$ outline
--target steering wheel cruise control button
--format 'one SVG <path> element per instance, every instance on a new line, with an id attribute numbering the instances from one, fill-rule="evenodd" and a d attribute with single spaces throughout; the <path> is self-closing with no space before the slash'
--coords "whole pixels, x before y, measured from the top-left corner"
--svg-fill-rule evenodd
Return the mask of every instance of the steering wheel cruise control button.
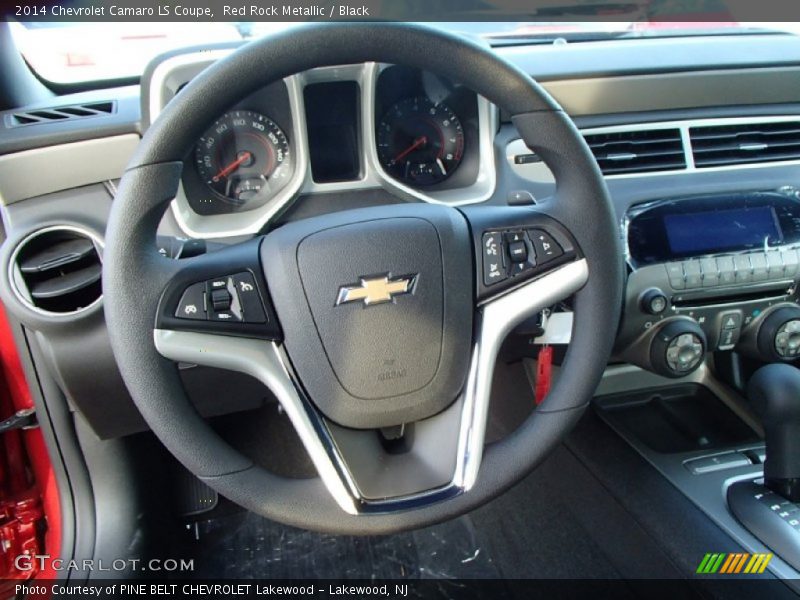
<path id="1" fill-rule="evenodd" d="M 207 281 L 209 303 L 208 310 L 208 319 L 214 321 L 239 322 L 243 320 L 242 310 L 232 280 L 230 276 L 226 276 Z"/>
<path id="2" fill-rule="evenodd" d="M 207 320 L 207 315 L 205 303 L 205 293 L 206 285 L 203 281 L 189 286 L 184 292 L 176 308 L 175 317 L 182 319 L 197 320 Z"/>
<path id="3" fill-rule="evenodd" d="M 483 267 L 483 275 L 484 285 L 489 286 L 501 282 L 507 278 L 503 260 L 503 241 L 501 233 L 497 232 L 483 234 L 482 239 Z"/>
<path id="4" fill-rule="evenodd" d="M 219 289 L 211 291 L 211 304 L 215 312 L 230 310 L 232 304 L 233 298 L 228 289 Z"/>
<path id="5" fill-rule="evenodd" d="M 243 272 L 232 275 L 232 281 L 235 292 L 238 296 L 243 313 L 244 321 L 248 323 L 265 323 L 267 319 L 263 304 L 259 295 L 253 275 L 248 272 Z"/>

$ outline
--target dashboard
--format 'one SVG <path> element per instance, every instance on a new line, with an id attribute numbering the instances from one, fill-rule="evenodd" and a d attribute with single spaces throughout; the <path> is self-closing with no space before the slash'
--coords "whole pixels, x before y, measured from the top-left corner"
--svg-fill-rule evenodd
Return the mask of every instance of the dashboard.
<path id="1" fill-rule="evenodd" d="M 797 308 L 798 214 L 800 179 L 800 99 L 797 94 L 797 37 L 751 36 L 747 45 L 735 36 L 619 41 L 497 48 L 496 52 L 536 78 L 572 117 L 598 161 L 611 196 L 625 247 L 628 276 L 614 360 L 671 376 L 687 377 L 712 352 L 776 356 L 775 338 L 780 334 L 782 360 L 797 360 L 787 349 L 799 339 L 789 307 Z M 166 256 L 179 257 L 214 249 L 307 216 L 390 203 L 484 204 L 499 206 L 545 202 L 555 189 L 554 176 L 522 142 L 511 120 L 488 101 L 456 82 L 403 66 L 367 63 L 314 69 L 265 86 L 217 116 L 185 156 L 181 186 L 161 224 L 159 244 Z M 102 438 L 123 435 L 143 428 L 119 376 L 106 338 L 98 268 L 107 218 L 117 183 L 140 138 L 167 103 L 204 69 L 232 51 L 231 47 L 179 50 L 151 64 L 138 86 L 82 92 L 1 113 L 0 128 L 0 191 L 7 260 L 3 300 L 16 317 L 34 332 L 61 386 Z M 60 271 L 81 289 L 61 296 L 48 271 L 31 271 L 26 264 L 55 247 L 80 248 L 80 260 Z M 220 410 L 213 397 L 216 375 L 188 368 L 183 377 L 194 380 L 192 397 L 204 414 Z M 512 333 L 507 347 L 515 356 L 534 357 L 542 331 L 533 327 Z M 696 338 L 683 338 L 682 356 L 701 355 L 674 373 L 663 366 L 673 340 L 680 340 L 687 327 Z M 19 124 L 51 109 L 90 106 L 93 115 Z M 549 333 L 564 325 L 556 344 L 569 339 L 571 320 L 551 314 Z M 224 410 L 237 410 L 261 401 L 260 392 L 251 389 Z M 699 224 L 710 234 L 701 236 L 681 235 Z M 46 302 L 31 294 L 45 284 Z M 736 328 L 722 326 L 735 313 Z M 72 350 L 78 343 L 84 350 L 79 357 Z"/>

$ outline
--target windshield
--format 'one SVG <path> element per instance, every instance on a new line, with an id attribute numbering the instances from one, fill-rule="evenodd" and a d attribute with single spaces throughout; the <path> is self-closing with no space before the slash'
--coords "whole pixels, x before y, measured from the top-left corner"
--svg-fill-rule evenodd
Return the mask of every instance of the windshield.
<path id="1" fill-rule="evenodd" d="M 16 45 L 28 63 L 44 80 L 60 84 L 71 84 L 94 81 L 139 78 L 149 61 L 157 55 L 176 48 L 252 39 L 291 27 L 302 27 L 303 23 L 251 22 L 171 23 L 167 22 L 80 23 L 67 22 L 10 22 Z M 628 18 L 632 20 L 613 22 L 482 22 L 430 23 L 436 27 L 481 37 L 496 46 L 505 45 L 545 43 L 578 43 L 608 39 L 675 36 L 727 33 L 751 33 L 765 30 L 799 32 L 798 24 L 784 23 L 688 22 L 656 22 L 635 20 L 638 15 L 619 14 L 619 18 Z"/>

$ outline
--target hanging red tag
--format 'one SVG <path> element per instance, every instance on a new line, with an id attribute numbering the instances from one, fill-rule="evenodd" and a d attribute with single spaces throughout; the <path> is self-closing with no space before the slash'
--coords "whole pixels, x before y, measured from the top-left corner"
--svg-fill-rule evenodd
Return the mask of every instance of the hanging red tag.
<path id="1" fill-rule="evenodd" d="M 539 352 L 537 362 L 537 368 L 535 384 L 535 404 L 539 406 L 548 393 L 550 389 L 552 381 L 552 372 L 553 350 L 551 346 L 543 346 Z"/>

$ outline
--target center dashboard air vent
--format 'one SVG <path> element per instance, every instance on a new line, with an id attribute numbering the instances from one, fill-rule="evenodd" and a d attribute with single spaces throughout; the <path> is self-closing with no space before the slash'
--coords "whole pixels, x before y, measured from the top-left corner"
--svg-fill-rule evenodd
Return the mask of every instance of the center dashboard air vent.
<path id="1" fill-rule="evenodd" d="M 24 302 L 42 311 L 59 314 L 74 313 L 90 306 L 99 300 L 102 292 L 101 281 L 102 266 L 99 241 L 87 232 L 67 226 L 56 226 L 38 231 L 28 237 L 18 246 L 14 256 L 14 282 Z"/>
<path id="2" fill-rule="evenodd" d="M 790 121 L 743 123 L 695 127 L 691 127 L 689 131 L 695 167 L 702 168 L 769 162 L 776 162 L 800 160 L 800 120 Z"/>
<path id="3" fill-rule="evenodd" d="M 604 175 L 651 172 L 684 169 L 686 165 L 685 152 L 680 129 L 661 129 L 633 130 L 607 133 L 585 133 L 584 137 L 596 159 Z"/>

